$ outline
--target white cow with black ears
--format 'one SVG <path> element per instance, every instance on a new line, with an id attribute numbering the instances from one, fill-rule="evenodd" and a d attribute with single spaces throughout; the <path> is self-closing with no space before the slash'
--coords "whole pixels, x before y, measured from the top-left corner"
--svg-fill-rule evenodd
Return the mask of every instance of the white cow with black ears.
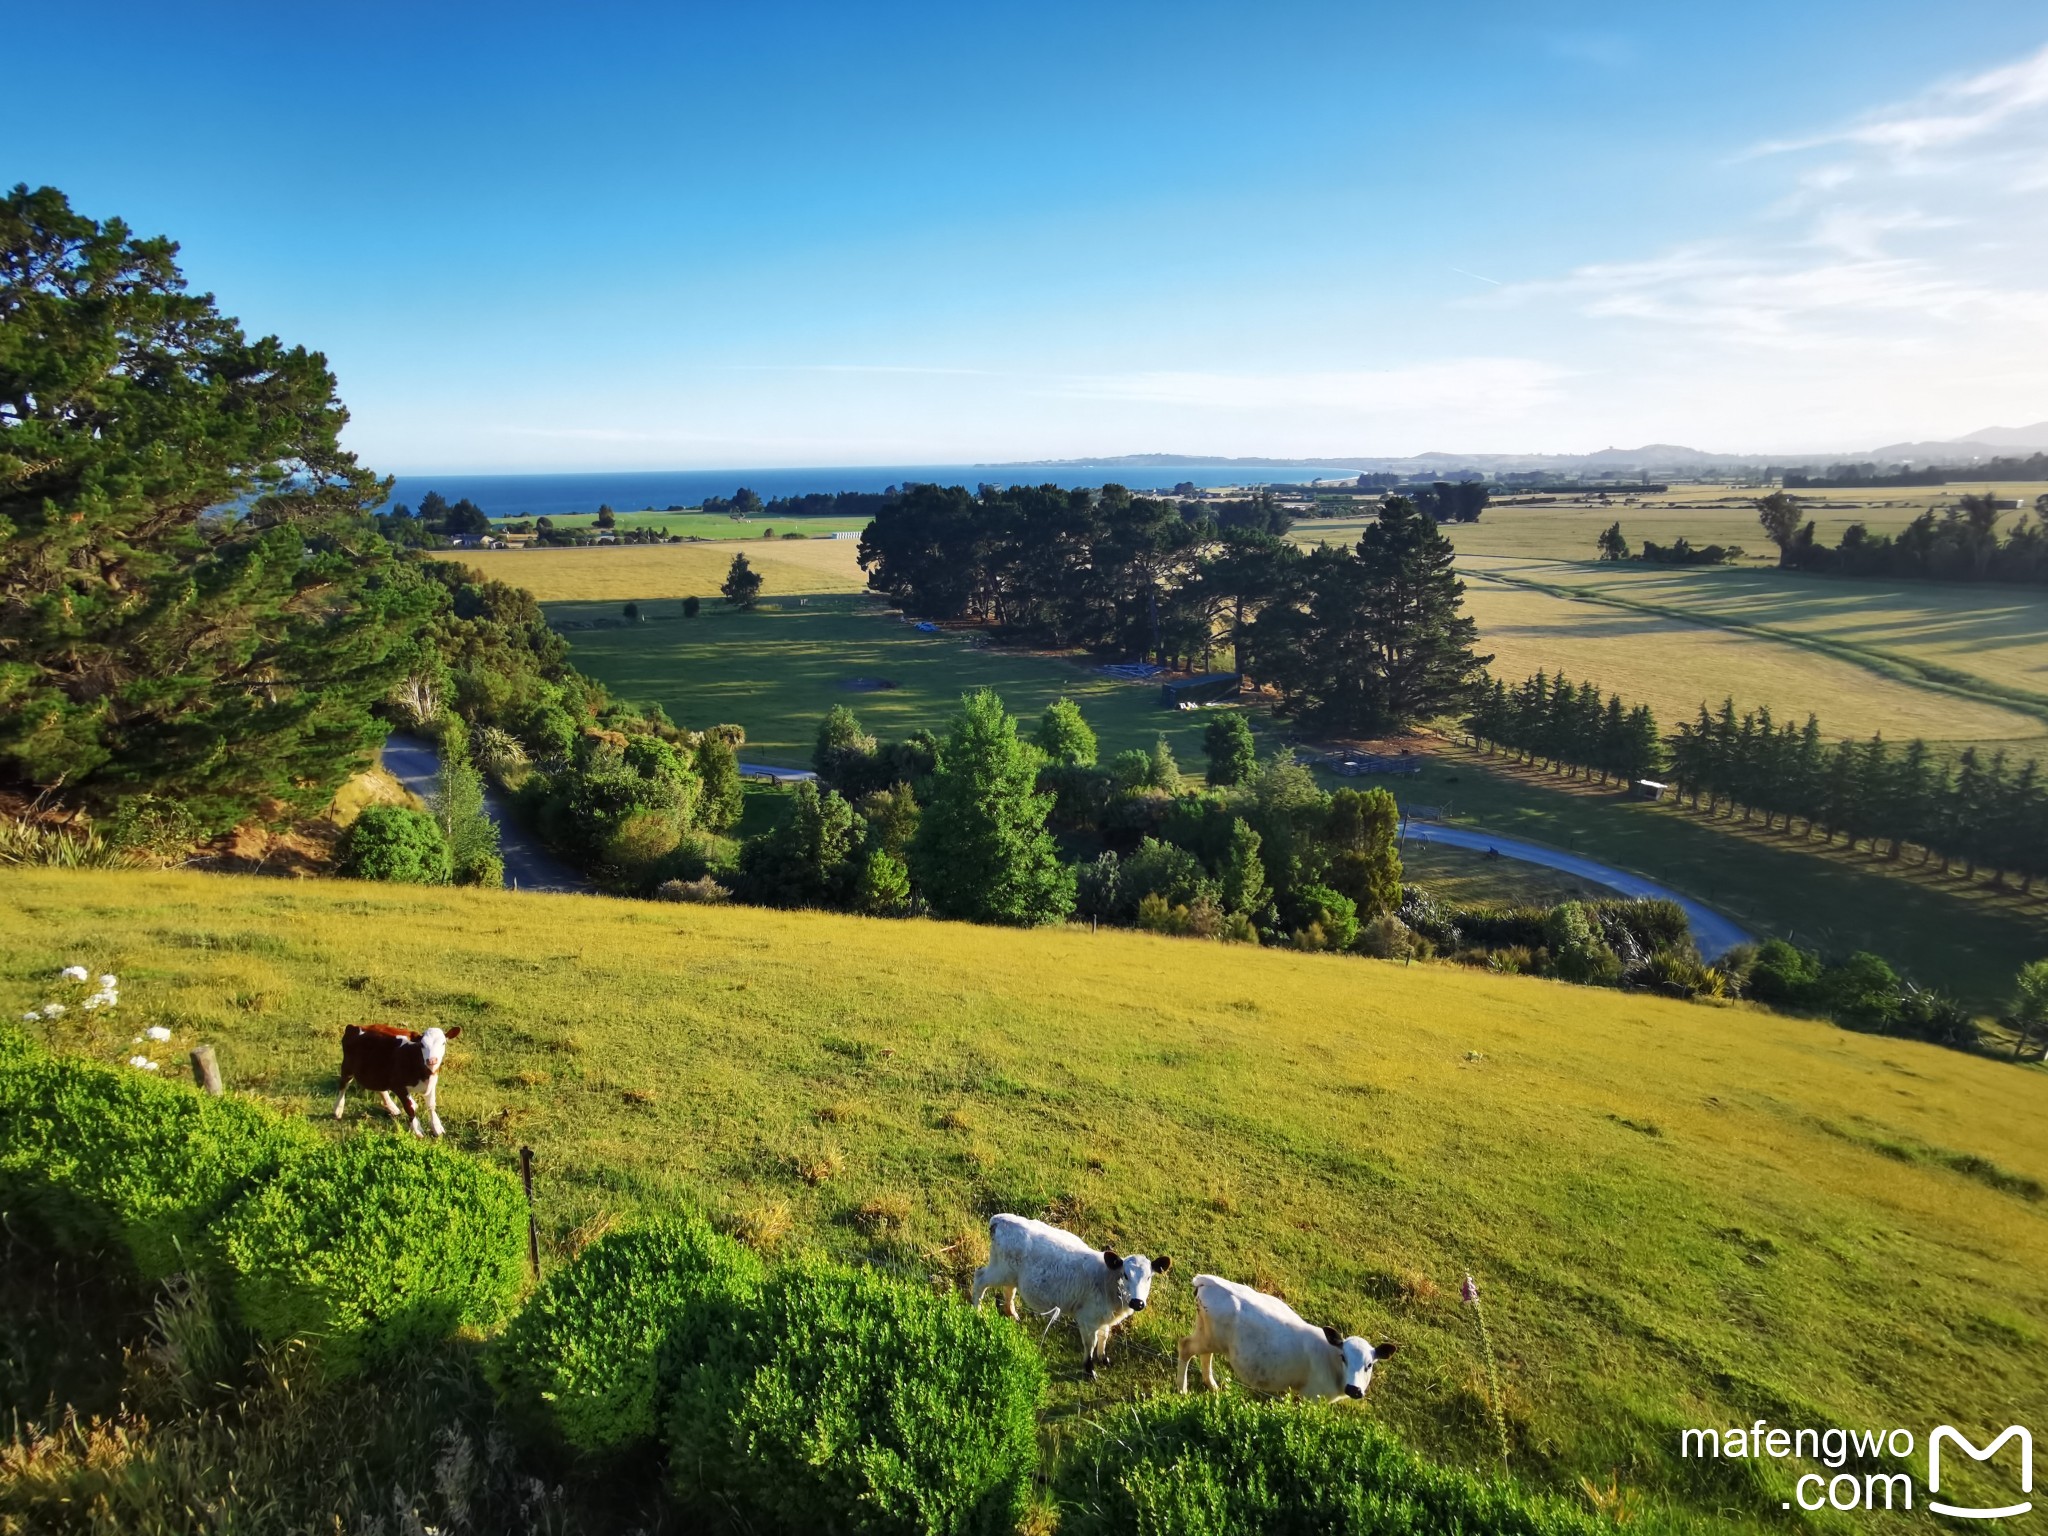
<path id="1" fill-rule="evenodd" d="M 1342 1337 L 1332 1328 L 1309 1324 L 1281 1299 L 1214 1275 L 1200 1274 L 1193 1279 L 1197 1315 L 1193 1334 L 1179 1343 L 1180 1392 L 1187 1393 L 1190 1366 L 1201 1357 L 1207 1389 L 1219 1390 L 1214 1369 L 1215 1354 L 1223 1354 L 1241 1385 L 1256 1393 L 1327 1399 L 1342 1396 L 1362 1398 L 1371 1385 L 1375 1363 L 1394 1354 L 1399 1346 L 1388 1342 L 1376 1348 L 1362 1336 Z"/>
<path id="2" fill-rule="evenodd" d="M 1056 1322 L 1061 1315 L 1074 1321 L 1083 1343 L 1085 1375 L 1093 1380 L 1097 1365 L 1108 1364 L 1107 1349 L 1111 1329 L 1147 1305 L 1153 1277 L 1171 1270 L 1172 1258 L 1163 1255 L 1154 1260 L 1141 1255 L 1122 1256 L 1112 1249 L 1096 1249 L 1066 1230 L 1008 1213 L 991 1218 L 990 1260 L 975 1273 L 971 1300 L 976 1307 L 989 1290 L 1001 1291 L 1008 1316 L 1017 1319 L 1019 1299 L 1033 1313 Z"/>

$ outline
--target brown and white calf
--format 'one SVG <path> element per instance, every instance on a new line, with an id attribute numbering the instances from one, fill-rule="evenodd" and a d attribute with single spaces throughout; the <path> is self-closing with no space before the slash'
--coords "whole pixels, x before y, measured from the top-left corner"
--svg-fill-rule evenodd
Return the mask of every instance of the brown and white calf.
<path id="1" fill-rule="evenodd" d="M 1397 1352 L 1393 1342 L 1374 1346 L 1362 1336 L 1341 1336 L 1333 1328 L 1309 1324 L 1281 1299 L 1214 1275 L 1200 1274 L 1193 1281 L 1196 1315 L 1194 1332 L 1178 1345 L 1181 1393 L 1187 1393 L 1190 1366 L 1200 1358 L 1207 1389 L 1217 1391 L 1213 1358 L 1221 1352 L 1244 1387 L 1259 1394 L 1328 1399 L 1344 1396 L 1361 1399 L 1370 1388 L 1376 1363 Z"/>
<path id="2" fill-rule="evenodd" d="M 382 1094 L 387 1109 L 394 1119 L 402 1117 L 393 1093 L 403 1099 L 412 1135 L 422 1134 L 413 1090 L 424 1088 L 423 1097 L 434 1136 L 444 1135 L 437 1108 L 437 1085 L 448 1042 L 461 1034 L 460 1026 L 445 1032 L 436 1027 L 419 1032 L 388 1025 L 351 1026 L 343 1030 L 340 1092 L 334 1113 L 336 1120 L 343 1117 L 347 1091 L 354 1082 Z"/>
<path id="3" fill-rule="evenodd" d="M 1065 1230 L 1009 1213 L 992 1217 L 989 1261 L 973 1276 L 972 1301 L 976 1306 L 990 1289 L 1001 1292 L 1008 1316 L 1018 1318 L 1018 1300 L 1039 1317 L 1049 1317 L 1048 1328 L 1063 1315 L 1075 1322 L 1083 1344 L 1085 1374 L 1093 1380 L 1097 1364 L 1106 1365 L 1110 1329 L 1147 1305 L 1153 1277 L 1171 1269 L 1171 1257 L 1122 1256 L 1110 1249 L 1097 1249 Z"/>

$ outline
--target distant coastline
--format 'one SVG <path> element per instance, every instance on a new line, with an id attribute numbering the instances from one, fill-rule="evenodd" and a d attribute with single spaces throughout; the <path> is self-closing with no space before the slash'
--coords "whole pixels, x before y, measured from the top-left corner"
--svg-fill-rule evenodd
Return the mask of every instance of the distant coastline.
<path id="1" fill-rule="evenodd" d="M 1136 491 L 1167 490 L 1184 481 L 1206 487 L 1242 483 L 1245 468 L 1296 470 L 1299 477 L 1331 477 L 1344 471 L 1302 461 L 1159 462 L 1140 465 L 1127 460 L 1089 460 L 1054 464 L 922 465 L 532 474 L 403 474 L 396 476 L 391 500 L 416 507 L 426 491 L 438 491 L 451 502 L 467 497 L 494 519 L 590 512 L 605 503 L 622 512 L 700 505 L 706 495 L 730 496 L 743 485 L 765 498 L 844 491 L 878 492 L 905 483 L 932 482 L 950 485 L 1053 483 L 1074 488 L 1121 482 Z"/>

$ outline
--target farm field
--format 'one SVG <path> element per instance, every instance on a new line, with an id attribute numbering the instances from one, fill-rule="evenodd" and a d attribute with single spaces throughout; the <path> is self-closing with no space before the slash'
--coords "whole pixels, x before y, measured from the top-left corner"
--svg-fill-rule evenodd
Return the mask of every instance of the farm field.
<path id="1" fill-rule="evenodd" d="M 976 648 L 963 635 L 922 633 L 865 599 L 850 596 L 766 603 L 749 614 L 708 603 L 696 620 L 684 620 L 676 603 L 642 604 L 650 623 L 569 631 L 574 664 L 624 699 L 659 703 L 682 725 L 738 722 L 747 728 L 746 760 L 777 766 L 808 767 L 819 723 L 835 703 L 852 707 L 869 733 L 896 740 L 922 727 L 942 732 L 965 692 L 993 686 L 1014 714 L 1033 722 L 1048 703 L 1063 695 L 1074 698 L 1097 733 L 1104 758 L 1129 747 L 1150 750 L 1159 734 L 1166 734 L 1184 771 L 1199 778 L 1204 764 L 1202 737 L 1209 713 L 1164 709 L 1156 687 L 1111 680 L 1087 665 L 1058 657 Z M 548 618 L 559 627 L 618 617 L 612 605 L 549 603 Z"/>
<path id="2" fill-rule="evenodd" d="M 1052 1336 L 1050 1432 L 1137 1392 L 1163 1391 L 1190 1306 L 1184 1274 L 1216 1270 L 1283 1292 L 1307 1314 L 1402 1344 L 1363 1408 L 1432 1456 L 1481 1467 L 1490 1455 L 1480 1362 L 1458 1281 L 1477 1275 L 1502 1364 L 1520 1475 L 1572 1495 L 1586 1476 L 1673 1502 L 1666 1527 L 1776 1528 L 1782 1486 L 1753 1484 L 1748 1468 L 1678 1459 L 1680 1426 L 2039 1422 L 2047 1405 L 2048 1230 L 2038 1192 L 2048 1173 L 2039 1071 L 1777 1017 L 1427 965 L 1410 967 L 1077 929 L 1029 932 L 502 893 L 161 874 L 31 871 L 0 885 L 0 1002 L 15 1013 L 44 1000 L 46 977 L 73 960 L 124 978 L 120 1017 L 36 1025 L 53 1047 L 119 1060 L 145 1022 L 170 1026 L 169 1065 L 194 1041 L 214 1043 L 231 1086 L 327 1128 L 340 1027 L 368 1018 L 462 1026 L 441 1098 L 454 1142 L 505 1167 L 530 1144 L 551 1255 L 579 1223 L 691 1205 L 791 1226 L 783 1252 L 824 1251 L 963 1287 L 994 1209 L 1052 1216 L 1097 1238 L 1177 1261 L 1095 1385 L 1081 1382 L 1072 1338 Z M 366 1101 L 351 1117 L 390 1135 Z"/>
<path id="3" fill-rule="evenodd" d="M 1763 636 L 1825 642 L 1839 655 L 1938 686 L 1975 687 L 2048 715 L 2048 590 L 2023 586 L 1849 579 L 1789 572 L 1724 569 L 1678 570 L 1630 565 L 1479 560 L 1468 562 L 1469 574 L 1562 587 L 1594 597 L 1742 627 Z"/>
<path id="4" fill-rule="evenodd" d="M 490 551 L 471 550 L 435 552 L 434 557 L 463 563 L 485 576 L 524 588 L 541 601 L 617 602 L 695 596 L 714 604 L 735 554 L 743 553 L 764 579 L 764 597 L 862 591 L 866 580 L 858 564 L 858 541 L 832 539 L 772 540 L 757 538 L 693 544 L 617 546 Z"/>
<path id="5" fill-rule="evenodd" d="M 1655 879 L 1717 908 L 1760 936 L 1781 936 L 1834 955 L 1870 949 L 1918 985 L 1936 987 L 1990 1015 L 2007 1006 L 2013 976 L 2022 964 L 2048 956 L 2048 903 L 2009 895 L 2001 900 L 1955 876 L 1950 883 L 1912 878 L 1866 853 L 1822 852 L 1818 846 L 1706 820 L 1675 806 L 1649 804 L 1542 772 L 1508 768 L 1504 759 L 1446 746 L 1430 757 L 1417 777 L 1390 782 L 1403 806 L 1425 806 L 1452 822 L 1564 848 Z M 1502 879 L 1522 878 L 1524 868 L 1497 864 Z"/>
<path id="6" fill-rule="evenodd" d="M 779 534 L 795 531 L 811 536 L 864 529 L 868 520 L 860 517 L 816 516 L 779 517 L 762 515 L 739 521 L 727 514 L 707 514 L 695 509 L 679 512 L 648 509 L 632 511 L 615 510 L 616 527 L 622 530 L 652 528 L 684 538 L 695 537 L 710 540 L 760 538 L 767 528 Z M 549 514 L 551 524 L 558 529 L 594 529 L 596 512 L 585 513 Z M 521 520 L 521 515 L 494 516 L 493 522 L 503 523 Z"/>
<path id="7" fill-rule="evenodd" d="M 1766 488 L 1732 489 L 1718 485 L 1675 485 L 1667 492 L 1630 498 L 1625 492 L 1605 500 L 1583 497 L 1545 502 L 1490 506 L 1478 522 L 1446 525 L 1444 531 L 1463 554 L 1546 559 L 1595 559 L 1598 534 L 1617 520 L 1634 548 L 1647 539 L 1667 545 L 1682 535 L 1695 545 L 1714 543 L 1743 547 L 1746 565 L 1775 566 L 1777 554 L 1758 525 L 1754 502 Z M 1833 546 L 1850 523 L 1863 522 L 1874 532 L 1897 532 L 1927 508 L 1951 506 L 1962 494 L 1990 491 L 2028 507 L 2048 489 L 2043 483 L 1957 484 L 1947 486 L 1796 491 L 1824 542 Z M 1368 520 L 1346 518 L 1299 521 L 1290 534 L 1297 542 L 1353 543 Z"/>
<path id="8" fill-rule="evenodd" d="M 1598 600 L 1610 592 L 1654 604 L 1676 584 L 1626 576 L 1606 578 L 1584 568 L 1549 562 L 1461 562 L 1468 610 L 1479 625 L 1482 650 L 1493 654 L 1492 674 L 1513 683 L 1539 669 L 1597 682 L 1603 689 L 1652 706 L 1666 731 L 1732 695 L 1739 709 L 1767 703 L 1778 718 L 1798 722 L 1814 711 L 1831 739 L 1881 733 L 1894 740 L 2010 742 L 2043 736 L 2043 719 L 2021 708 L 1947 691 L 1900 669 L 1888 677 L 1870 659 L 1823 653 L 1798 643 L 1708 623 L 1713 607 L 1696 599 L 1683 611 L 1668 603 L 1660 613 Z M 1908 597 L 1881 587 L 1870 598 L 1875 625 L 1940 627 L 1941 599 L 1908 610 Z M 1776 574 L 1726 573 L 1753 599 L 1752 613 L 1768 605 Z M 1521 584 L 1529 581 L 1586 593 L 1586 599 Z M 1828 584 L 1828 598 L 1853 599 L 1844 585 Z"/>

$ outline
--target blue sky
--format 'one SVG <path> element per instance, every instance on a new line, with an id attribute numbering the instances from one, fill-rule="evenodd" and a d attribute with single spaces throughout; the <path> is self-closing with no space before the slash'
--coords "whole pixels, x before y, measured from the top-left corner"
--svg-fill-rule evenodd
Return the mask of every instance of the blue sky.
<path id="1" fill-rule="evenodd" d="M 396 471 L 933 463 L 1154 451 L 1237 454 L 1576 451 L 1656 440 L 1747 452 L 1864 446 L 2048 419 L 2048 14 L 2037 4 L 1400 5 L 788 5 L 156 6 L 36 7 L 11 15 L 10 122 L 0 176 L 63 187 L 81 209 L 180 240 L 189 276 L 252 327 L 325 350 L 354 415 L 349 441 L 375 468 Z"/>

